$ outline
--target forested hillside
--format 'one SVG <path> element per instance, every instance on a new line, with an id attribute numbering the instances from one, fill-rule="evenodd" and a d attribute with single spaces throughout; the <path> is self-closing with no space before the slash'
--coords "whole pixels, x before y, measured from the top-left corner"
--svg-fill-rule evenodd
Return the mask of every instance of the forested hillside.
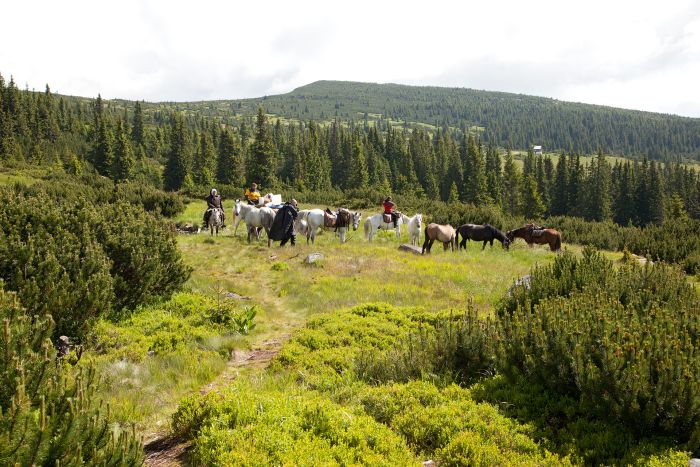
<path id="1" fill-rule="evenodd" d="M 250 99 L 180 104 L 172 105 L 177 109 L 194 111 L 199 114 L 220 116 L 253 115 L 260 105 L 272 114 L 301 121 L 326 121 L 336 118 L 346 121 L 365 122 L 377 121 L 383 131 L 391 124 L 401 123 L 413 128 L 429 127 L 478 128 L 482 133 L 482 141 L 505 147 L 524 148 L 542 144 L 548 150 L 593 153 L 600 148 L 608 153 L 660 160 L 700 159 L 700 119 L 562 101 L 541 97 L 459 88 L 430 87 L 331 81 L 319 81 L 296 89 L 286 94 Z"/>

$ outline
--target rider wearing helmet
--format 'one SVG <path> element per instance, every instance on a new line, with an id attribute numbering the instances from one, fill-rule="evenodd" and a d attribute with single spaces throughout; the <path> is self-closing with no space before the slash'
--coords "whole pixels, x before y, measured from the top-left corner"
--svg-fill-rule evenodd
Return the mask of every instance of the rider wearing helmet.
<path id="1" fill-rule="evenodd" d="M 205 228 L 207 228 L 210 215 L 211 215 L 211 209 L 219 209 L 222 214 L 222 226 L 225 220 L 225 212 L 223 208 L 223 204 L 222 199 L 218 192 L 215 188 L 212 188 L 210 195 L 206 198 L 207 204 L 207 210 L 204 215 L 204 220 Z"/>

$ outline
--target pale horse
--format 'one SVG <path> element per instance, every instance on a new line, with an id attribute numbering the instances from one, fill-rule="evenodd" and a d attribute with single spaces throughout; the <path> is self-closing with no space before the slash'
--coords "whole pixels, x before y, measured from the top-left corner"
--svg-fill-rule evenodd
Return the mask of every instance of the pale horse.
<path id="1" fill-rule="evenodd" d="M 420 242 L 420 234 L 422 227 L 422 214 L 416 214 L 412 217 L 409 217 L 402 214 L 402 218 L 403 222 L 407 227 L 407 231 L 409 232 L 410 240 L 411 245 L 418 245 Z"/>
<path id="2" fill-rule="evenodd" d="M 364 224 L 364 231 L 365 237 L 371 242 L 373 238 L 379 229 L 390 230 L 395 230 L 396 238 L 399 239 L 401 232 L 401 226 L 407 217 L 402 214 L 397 220 L 397 225 L 394 229 L 394 222 L 385 222 L 383 212 L 378 214 L 374 215 L 367 218 Z"/>
<path id="3" fill-rule="evenodd" d="M 260 227 L 264 228 L 268 238 L 268 248 L 272 244 L 268 234 L 275 217 L 275 213 L 272 209 L 265 207 L 258 208 L 254 206 L 243 203 L 240 199 L 235 201 L 234 210 L 234 219 L 240 218 L 239 222 L 241 220 L 246 223 L 248 234 L 248 242 L 251 243 L 251 235 L 255 235 L 256 240 L 260 241 Z"/>
<path id="4" fill-rule="evenodd" d="M 211 208 L 206 211 L 210 213 L 208 223 L 210 230 L 210 235 L 214 235 L 215 231 L 218 237 L 219 229 L 223 224 L 223 218 L 222 214 L 223 214 L 222 210 L 218 208 Z"/>
<path id="5" fill-rule="evenodd" d="M 305 235 L 307 239 L 307 245 L 311 240 L 311 244 L 315 244 L 315 238 L 318 232 L 318 229 L 324 226 L 324 211 L 320 209 L 312 209 L 308 210 L 300 210 L 295 225 L 295 229 L 301 234 Z M 336 228 L 340 239 L 340 243 L 346 242 L 346 235 L 350 224 L 352 223 L 353 229 L 357 231 L 361 218 L 361 213 L 357 212 L 351 212 L 344 208 L 339 210 L 340 215 L 344 217 L 344 222 L 345 226 Z"/>

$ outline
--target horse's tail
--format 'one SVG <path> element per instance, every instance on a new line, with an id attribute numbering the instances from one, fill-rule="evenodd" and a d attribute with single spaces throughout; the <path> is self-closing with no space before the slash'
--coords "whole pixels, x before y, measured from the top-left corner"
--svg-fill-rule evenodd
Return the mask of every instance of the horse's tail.
<path id="1" fill-rule="evenodd" d="M 554 250 L 558 252 L 561 248 L 561 234 L 558 232 L 557 232 L 555 240 L 555 246 Z"/>
<path id="2" fill-rule="evenodd" d="M 455 231 L 454 240 L 454 244 L 457 250 L 459 250 L 459 226 Z"/>
<path id="3" fill-rule="evenodd" d="M 364 233 L 365 239 L 368 239 L 369 237 L 369 231 L 371 227 L 371 223 L 370 218 L 367 218 L 364 224 Z"/>

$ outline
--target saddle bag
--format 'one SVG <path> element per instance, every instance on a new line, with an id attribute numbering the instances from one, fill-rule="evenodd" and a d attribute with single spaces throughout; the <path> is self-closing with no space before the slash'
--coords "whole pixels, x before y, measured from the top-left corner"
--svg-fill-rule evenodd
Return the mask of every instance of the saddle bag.
<path id="1" fill-rule="evenodd" d="M 337 220 L 337 216 L 327 211 L 324 211 L 324 227 L 335 227 Z"/>
<path id="2" fill-rule="evenodd" d="M 393 223 L 393 220 L 391 214 L 385 213 L 383 215 L 383 219 L 384 223 Z"/>

